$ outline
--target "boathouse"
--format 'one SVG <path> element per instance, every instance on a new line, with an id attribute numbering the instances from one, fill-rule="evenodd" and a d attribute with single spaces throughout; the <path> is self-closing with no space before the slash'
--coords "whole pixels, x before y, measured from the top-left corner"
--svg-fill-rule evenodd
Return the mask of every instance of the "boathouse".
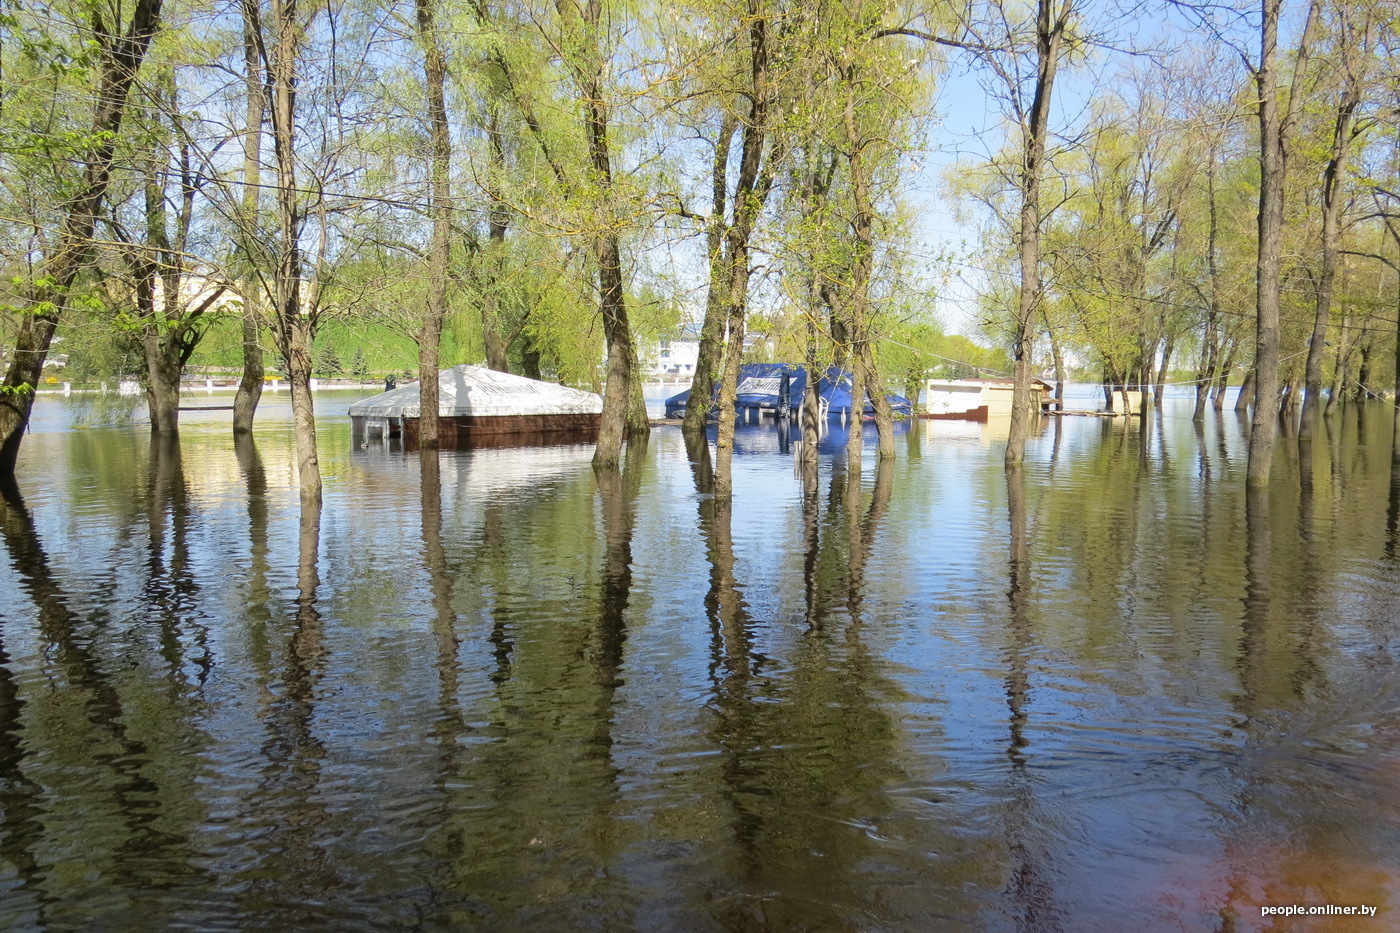
<path id="1" fill-rule="evenodd" d="M 461 365 L 439 372 L 439 433 L 442 448 L 488 447 L 591 442 L 596 440 L 602 413 L 602 398 L 597 394 L 472 365 Z M 420 411 L 420 384 L 409 384 L 354 403 L 349 410 L 355 439 L 401 436 L 407 449 L 417 447 Z"/>
<path id="2" fill-rule="evenodd" d="M 966 420 L 985 422 L 1002 416 L 1009 417 L 1013 407 L 1014 379 L 947 380 L 931 379 L 925 383 L 924 417 L 935 419 Z M 1036 411 L 1043 410 L 1051 398 L 1052 390 L 1048 383 L 1035 378 L 1031 385 L 1031 408 Z"/>

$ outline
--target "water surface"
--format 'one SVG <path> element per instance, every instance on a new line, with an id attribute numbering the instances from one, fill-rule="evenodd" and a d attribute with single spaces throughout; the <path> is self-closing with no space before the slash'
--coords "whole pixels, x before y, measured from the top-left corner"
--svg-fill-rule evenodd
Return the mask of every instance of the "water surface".
<path id="1" fill-rule="evenodd" d="M 894 464 L 848 466 L 839 427 L 824 441 L 817 477 L 803 476 L 771 426 L 740 430 L 733 506 L 717 504 L 697 479 L 678 430 L 663 428 L 614 475 L 594 476 L 588 446 L 444 453 L 435 469 L 391 447 L 352 445 L 341 396 L 323 395 L 320 429 L 327 497 L 319 514 L 299 509 L 285 401 L 269 399 L 251 445 L 230 442 L 225 412 L 190 415 L 176 445 L 152 445 L 143 426 L 74 428 L 60 401 L 43 399 L 21 456 L 19 490 L 0 509 L 0 928 L 8 930 L 1337 930 L 1394 928 L 1400 887 L 1400 671 L 1397 666 L 1399 484 L 1392 482 L 1389 408 L 1350 409 L 1309 446 L 1286 440 L 1267 496 L 1244 495 L 1245 442 L 1232 411 L 1194 427 L 1182 406 L 1149 423 L 1075 417 L 1043 425 L 1018 476 L 1005 473 L 995 429 L 953 422 L 919 422 L 901 431 Z M 1261 904 L 1376 905 L 1378 920 L 1261 918 Z"/>

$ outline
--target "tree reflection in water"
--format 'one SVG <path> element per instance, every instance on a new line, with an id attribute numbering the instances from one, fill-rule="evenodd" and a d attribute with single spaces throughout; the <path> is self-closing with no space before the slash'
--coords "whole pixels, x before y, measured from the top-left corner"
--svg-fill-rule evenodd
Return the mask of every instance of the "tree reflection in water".
<path id="1" fill-rule="evenodd" d="M 1270 498 L 1246 497 L 1234 419 L 1057 419 L 1018 474 L 1008 474 L 981 429 L 952 424 L 911 434 L 910 457 L 849 469 L 837 428 L 817 459 L 781 454 L 781 439 L 754 425 L 737 457 L 733 504 L 712 500 L 707 449 L 662 430 L 617 473 L 593 474 L 587 449 L 450 452 L 426 459 L 389 449 L 328 452 L 325 511 L 298 511 L 289 433 L 262 432 L 256 445 L 191 430 L 172 453 L 129 431 L 35 435 L 49 455 L 0 510 L 0 882 L 0 926 L 49 929 L 238 926 L 357 929 L 1089 929 L 1143 925 L 1248 929 L 1260 902 L 1387 902 L 1396 886 L 1396 564 L 1400 477 L 1390 444 L 1360 448 L 1350 405 L 1315 436 L 1310 483 L 1298 443 L 1285 446 Z M 1364 436 L 1389 442 L 1390 413 L 1373 404 Z"/>
<path id="2" fill-rule="evenodd" d="M 1009 527 L 1008 585 L 1007 600 L 1009 610 L 1005 687 L 1009 717 L 1009 738 L 1007 753 L 1010 765 L 1005 829 L 1009 859 L 1009 894 L 1018 930 L 1051 932 L 1061 930 L 1053 883 L 1043 867 L 1046 858 L 1041 851 L 1035 792 L 1035 779 L 1027 760 L 1030 693 L 1029 663 L 1035 639 L 1031 614 L 1031 558 L 1023 468 L 1019 463 L 1006 465 L 1006 485 Z"/>

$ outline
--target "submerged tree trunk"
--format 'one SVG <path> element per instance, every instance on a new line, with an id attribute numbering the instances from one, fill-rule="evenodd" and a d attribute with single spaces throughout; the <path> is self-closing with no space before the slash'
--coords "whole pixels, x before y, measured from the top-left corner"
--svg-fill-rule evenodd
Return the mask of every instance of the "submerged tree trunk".
<path id="1" fill-rule="evenodd" d="M 1233 340 L 1228 342 L 1223 353 L 1224 358 L 1218 369 L 1215 379 L 1215 384 L 1212 396 L 1212 406 L 1217 413 L 1223 410 L 1224 399 L 1228 390 L 1230 378 L 1233 372 L 1237 345 Z"/>
<path id="2" fill-rule="evenodd" d="M 1064 396 L 1066 377 L 1066 371 L 1062 346 L 1055 333 L 1055 329 L 1051 326 L 1047 315 L 1042 314 L 1050 344 L 1055 375 L 1055 405 L 1057 411 L 1064 411 Z"/>
<path id="3" fill-rule="evenodd" d="M 1036 47 L 1038 72 L 1028 119 L 1022 123 L 1022 158 L 1017 185 L 1021 197 L 1019 239 L 1019 293 L 1016 332 L 1013 345 L 1014 371 L 1013 405 L 1005 461 L 1009 465 L 1022 463 L 1030 422 L 1031 355 L 1033 350 L 1035 316 L 1041 302 L 1040 255 L 1041 218 L 1039 201 L 1047 141 L 1050 104 L 1064 37 L 1073 7 L 1073 0 L 1038 0 L 1036 28 Z"/>
<path id="4" fill-rule="evenodd" d="M 416 0 L 417 29 L 423 49 L 430 135 L 430 211 L 432 218 L 432 231 L 428 257 L 428 288 L 425 315 L 417 335 L 419 363 L 420 410 L 418 439 L 420 450 L 431 451 L 439 447 L 439 358 L 442 333 L 447 309 L 451 230 L 450 170 L 451 144 L 445 98 L 447 61 L 435 24 L 434 0 Z"/>
<path id="5" fill-rule="evenodd" d="M 1256 390 L 1256 371 L 1252 368 L 1246 372 L 1241 384 L 1234 407 L 1234 411 L 1241 412 L 1247 411 L 1253 403 Z"/>
<path id="6" fill-rule="evenodd" d="M 1215 179 L 1217 154 L 1213 147 L 1206 173 L 1207 179 L 1208 213 L 1207 263 L 1210 290 L 1206 311 L 1206 325 L 1203 339 L 1202 364 L 1198 371 L 1193 421 L 1203 421 L 1207 398 L 1217 377 L 1217 367 L 1219 351 L 1219 292 L 1218 238 L 1219 231 L 1217 193 Z M 1221 393 L 1217 392 L 1215 397 L 1216 407 L 1218 411 Z"/>
<path id="7" fill-rule="evenodd" d="M 719 382 L 718 419 L 713 490 L 717 500 L 728 500 L 732 495 L 733 488 L 732 473 L 732 459 L 737 417 L 736 407 L 738 376 L 741 361 L 744 336 L 741 318 L 737 323 L 731 320 L 724 355 L 724 365 Z"/>
<path id="8" fill-rule="evenodd" d="M 807 376 L 800 405 L 799 420 L 801 431 L 801 443 L 799 449 L 799 457 L 805 468 L 815 472 L 822 425 L 821 421 L 819 375 L 817 366 L 818 350 L 818 332 L 815 313 L 817 298 L 814 283 L 809 283 L 809 294 L 813 307 L 807 323 L 806 366 Z"/>
<path id="9" fill-rule="evenodd" d="M 500 285 L 506 259 L 506 240 L 509 218 L 497 189 L 506 166 L 506 154 L 499 113 L 493 104 L 487 120 L 491 175 L 488 181 L 488 195 L 491 201 L 488 211 L 488 242 L 484 256 L 480 257 L 485 270 L 485 277 L 479 298 L 484 348 L 488 368 L 503 372 L 508 371 L 509 347 L 502 332 L 501 289 Z M 538 355 L 536 351 L 533 362 L 534 375 L 530 372 L 531 360 L 523 359 L 524 375 L 530 378 L 539 378 Z M 450 160 L 450 137 L 446 142 Z M 528 347 L 523 356 L 530 352 Z"/>
<path id="10" fill-rule="evenodd" d="M 593 249 L 599 282 L 600 304 L 607 355 L 606 381 L 600 430 L 593 460 L 595 467 L 609 468 L 619 465 L 623 441 L 630 437 L 645 437 L 650 429 L 643 410 L 639 419 L 633 395 L 640 395 L 632 381 L 636 378 L 636 357 L 625 298 L 619 233 L 612 227 L 593 234 Z M 612 174 L 608 111 L 604 99 L 600 27 L 603 13 L 600 2 L 591 2 L 572 8 L 559 0 L 560 14 L 579 15 L 586 30 L 582 61 L 575 64 L 591 171 L 590 188 L 596 190 L 600 207 L 609 208 L 615 194 Z"/>
<path id="11" fill-rule="evenodd" d="M 1260 59 L 1255 77 L 1259 98 L 1260 155 L 1260 182 L 1256 278 L 1255 401 L 1250 433 L 1247 484 L 1254 487 L 1269 485 L 1279 410 L 1281 260 L 1288 147 L 1297 109 L 1298 97 L 1303 91 L 1310 42 L 1320 0 L 1311 0 L 1294 65 L 1294 74 L 1286 105 L 1280 105 L 1278 76 L 1276 71 L 1278 31 L 1282 0 L 1261 0 L 1262 9 Z"/>
<path id="12" fill-rule="evenodd" d="M 1358 402 L 1363 402 L 1375 397 L 1370 387 L 1372 352 L 1372 341 L 1369 335 L 1359 345 L 1359 361 L 1357 381 L 1354 392 L 1354 399 Z"/>
<path id="13" fill-rule="evenodd" d="M 852 351 L 850 361 L 851 383 L 851 398 L 849 412 L 849 424 L 847 442 L 847 471 L 859 472 L 863 450 L 863 415 L 865 395 L 867 388 L 865 367 L 860 353 Z"/>
<path id="14" fill-rule="evenodd" d="M 274 38 L 267 63 L 274 148 L 277 166 L 277 203 L 279 224 L 278 259 L 274 276 L 276 338 L 289 379 L 301 500 L 319 507 L 323 490 L 316 444 L 316 429 L 310 383 L 315 319 L 315 308 L 303 308 L 301 287 L 302 253 L 299 239 L 304 219 L 299 202 L 295 169 L 295 106 L 300 26 L 297 21 L 297 0 L 273 0 Z"/>
<path id="15" fill-rule="evenodd" d="M 33 312 L 25 314 L 14 344 L 10 365 L 0 388 L 0 478 L 13 473 L 45 361 L 67 296 L 86 260 L 97 211 L 110 181 L 110 171 L 131 87 L 158 26 L 162 0 L 135 0 L 130 22 L 125 35 L 100 35 L 99 40 L 104 46 L 93 121 L 94 148 L 84 157 L 82 179 L 66 206 L 63 224 L 54 248 L 44 256 L 33 284 L 27 288 L 22 305 Z"/>
<path id="16" fill-rule="evenodd" d="M 730 277 L 725 259 L 725 217 L 728 201 L 727 172 L 733 135 L 736 131 L 736 122 L 727 114 L 722 120 L 716 143 L 711 175 L 712 193 L 711 216 L 707 234 L 707 251 L 709 266 L 709 284 L 695 367 L 682 428 L 689 434 L 702 433 L 712 406 L 716 372 L 722 358 L 727 307 L 725 289 Z"/>
<path id="17" fill-rule="evenodd" d="M 1154 406 L 1160 409 L 1163 404 L 1165 388 L 1169 371 L 1171 359 L 1174 353 L 1176 334 L 1169 332 L 1163 345 L 1161 366 L 1157 371 L 1153 392 Z"/>
<path id="18" fill-rule="evenodd" d="M 893 423 L 893 409 L 886 391 L 885 383 L 878 371 L 870 345 L 867 341 L 863 346 L 862 355 L 868 396 L 873 407 L 878 440 L 878 459 L 889 460 L 895 458 L 895 447 Z"/>
<path id="19" fill-rule="evenodd" d="M 747 321 L 752 236 L 786 150 L 781 143 L 768 148 L 774 91 L 769 73 L 771 56 L 768 22 L 761 0 L 747 0 L 748 71 L 745 94 L 750 103 L 747 119 L 737 121 L 727 115 L 720 128 L 724 138 L 717 147 L 712 182 L 713 214 L 710 233 L 711 293 L 707 298 L 705 329 L 711 329 L 711 345 L 716 344 L 711 313 L 720 307 L 727 336 L 720 389 L 720 422 L 717 447 L 715 489 L 718 497 L 732 494 L 731 462 L 737 385 Z M 698 364 L 686 413 L 686 431 L 699 435 L 707 415 L 714 358 L 712 349 L 703 366 Z M 726 168 L 719 162 L 722 155 L 726 162 L 735 123 L 742 125 L 742 144 L 731 209 L 732 222 L 725 228 L 723 220 L 728 199 Z M 703 328 L 701 354 L 706 355 Z M 698 399 L 705 407 L 691 408 Z"/>
<path id="20" fill-rule="evenodd" d="M 850 344 L 850 366 L 852 374 L 851 427 L 848 442 L 847 470 L 858 471 L 863 447 L 862 421 L 867 393 L 872 400 L 879 438 L 878 457 L 883 460 L 895 457 L 891 410 L 873 364 L 872 335 L 871 283 L 875 254 L 875 208 L 869 167 L 864 149 L 872 143 L 860 131 L 856 122 L 856 102 L 853 89 L 859 85 L 856 74 L 848 73 L 845 77 L 850 89 L 845 105 L 844 120 L 848 150 L 846 154 L 854 202 L 854 214 L 851 221 L 855 252 L 852 262 L 850 287 L 843 303 Z"/>
<path id="21" fill-rule="evenodd" d="M 1307 354 L 1305 385 L 1306 396 L 1303 404 L 1301 437 L 1312 437 L 1321 403 L 1323 361 L 1339 254 L 1339 217 L 1344 200 L 1341 191 L 1349 156 L 1354 115 L 1361 102 L 1361 86 L 1355 79 L 1354 68 L 1348 60 L 1347 80 L 1337 107 L 1330 158 L 1324 171 L 1322 194 L 1322 243 L 1321 266 L 1316 292 L 1316 306 L 1313 330 Z M 1352 43 L 1348 42 L 1344 57 L 1350 60 Z M 1343 35 L 1348 31 L 1344 24 Z"/>
<path id="22" fill-rule="evenodd" d="M 246 112 L 243 145 L 243 166 L 242 219 L 240 233 L 244 258 L 251 268 L 260 249 L 255 243 L 258 229 L 262 129 L 265 107 L 265 94 L 258 49 L 258 21 L 252 0 L 242 0 L 241 7 L 243 16 Z M 264 365 L 261 341 L 262 303 L 262 286 L 250 267 L 245 274 L 241 289 L 243 299 L 240 318 L 243 367 L 234 400 L 232 427 L 236 436 L 251 433 L 254 415 L 263 389 Z"/>
<path id="23" fill-rule="evenodd" d="M 1349 360 L 1351 320 L 1351 314 L 1349 309 L 1343 316 L 1338 337 L 1333 376 L 1323 416 L 1333 416 L 1340 401 L 1346 379 L 1346 370 Z"/>
<path id="24" fill-rule="evenodd" d="M 615 234 L 604 233 L 594 237 L 594 250 L 601 289 L 600 298 L 607 354 L 606 374 L 600 430 L 594 457 L 595 467 L 616 467 L 620 464 L 622 445 L 631 427 L 629 420 L 632 397 L 633 363 L 635 356 L 625 306 L 619 242 Z"/>

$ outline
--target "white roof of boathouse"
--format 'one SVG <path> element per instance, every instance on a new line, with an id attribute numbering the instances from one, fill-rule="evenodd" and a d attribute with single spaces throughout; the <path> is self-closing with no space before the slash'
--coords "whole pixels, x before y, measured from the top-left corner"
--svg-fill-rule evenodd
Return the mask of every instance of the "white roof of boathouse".
<path id="1" fill-rule="evenodd" d="M 444 417 L 459 416 L 506 416 L 548 414 L 593 414 L 602 412 L 602 398 L 597 394 L 489 369 L 482 366 L 463 364 L 441 371 L 439 375 L 439 415 Z M 351 417 L 419 417 L 421 413 L 419 383 L 414 383 L 353 403 L 348 410 Z"/>

